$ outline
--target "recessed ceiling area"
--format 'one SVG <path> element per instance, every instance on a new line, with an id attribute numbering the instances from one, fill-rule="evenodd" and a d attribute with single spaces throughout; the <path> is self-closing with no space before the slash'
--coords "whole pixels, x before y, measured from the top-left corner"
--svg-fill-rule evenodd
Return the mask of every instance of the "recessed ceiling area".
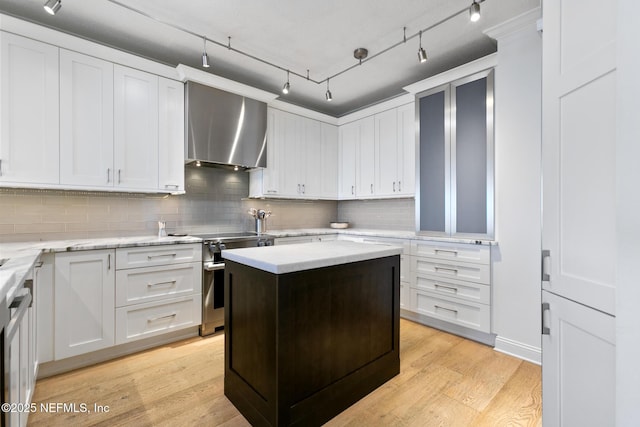
<path id="1" fill-rule="evenodd" d="M 539 6 L 541 0 L 487 0 L 481 3 L 482 18 L 477 22 L 471 23 L 467 12 L 472 0 L 332 0 L 312 1 L 276 0 L 268 2 L 261 0 L 191 0 L 183 2 L 164 0 L 64 0 L 60 9 L 54 16 L 47 13 L 43 9 L 44 0 L 1 0 L 0 12 L 56 29 L 174 66 L 180 63 L 280 95 L 280 100 L 338 117 L 378 102 L 403 94 L 402 87 L 494 52 L 497 45 L 482 31 Z M 354 48 L 367 48 L 370 57 L 403 40 L 404 34 L 411 36 L 457 13 L 461 13 L 422 34 L 422 45 L 429 59 L 423 63 L 418 62 L 419 39 L 416 37 L 330 80 L 332 102 L 325 101 L 326 79 L 359 62 L 353 56 Z M 318 84 L 295 75 L 290 76 L 291 91 L 285 96 L 280 90 L 287 79 L 286 72 L 212 43 L 206 45 L 210 68 L 202 69 L 203 37 L 227 45 L 230 36 L 234 48 L 304 76 L 309 73 L 310 79 L 324 83 Z"/>

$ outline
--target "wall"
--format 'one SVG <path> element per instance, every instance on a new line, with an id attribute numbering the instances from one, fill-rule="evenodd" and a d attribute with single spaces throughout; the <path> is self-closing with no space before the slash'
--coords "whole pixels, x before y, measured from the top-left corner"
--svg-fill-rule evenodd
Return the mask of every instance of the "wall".
<path id="1" fill-rule="evenodd" d="M 350 227 L 377 229 L 411 231 L 415 231 L 415 204 L 413 199 L 387 199 L 385 200 L 364 200 L 342 201 L 338 202 L 337 215 L 337 220 L 350 222 Z"/>
<path id="2" fill-rule="evenodd" d="M 248 173 L 212 168 L 200 168 L 188 166 L 185 170 L 185 184 L 186 194 L 174 196 L 121 193 L 12 189 L 0 189 L 0 242 L 51 240 L 143 235 L 154 235 L 157 231 L 157 221 L 166 220 L 168 232 L 182 232 L 191 233 L 254 230 L 253 220 L 246 212 L 249 207 L 263 207 L 261 201 L 242 201 L 248 194 Z M 280 228 L 303 227 L 325 227 L 336 215 L 336 202 L 279 202 L 269 202 L 274 215 L 270 222 Z"/>
<path id="3" fill-rule="evenodd" d="M 487 31 L 489 35 L 498 41 L 498 63 L 495 76 L 495 217 L 497 246 L 493 252 L 493 330 L 497 335 L 495 349 L 541 364 L 540 317 L 541 291 L 540 272 L 541 226 L 541 38 L 536 29 L 536 21 L 539 16 L 539 9 Z"/>

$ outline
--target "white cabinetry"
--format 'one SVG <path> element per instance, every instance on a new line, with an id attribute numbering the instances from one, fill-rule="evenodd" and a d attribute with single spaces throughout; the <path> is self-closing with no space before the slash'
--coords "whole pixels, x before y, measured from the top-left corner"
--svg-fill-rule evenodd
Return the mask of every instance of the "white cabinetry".
<path id="1" fill-rule="evenodd" d="M 337 240 L 338 235 L 334 234 L 324 234 L 320 235 L 309 235 L 303 236 L 283 237 L 274 239 L 274 245 L 284 245 L 306 243 L 312 243 Z"/>
<path id="2" fill-rule="evenodd" d="M 54 46 L 0 31 L 0 184 L 57 184 L 59 180 L 59 137 L 58 48 Z"/>
<path id="3" fill-rule="evenodd" d="M 55 290 L 54 294 L 55 310 L 55 359 L 61 359 L 109 347 L 114 344 L 114 325 L 115 261 L 114 250 L 96 250 L 59 253 L 55 257 Z"/>
<path id="4" fill-rule="evenodd" d="M 160 77 L 158 83 L 158 89 L 159 103 L 158 107 L 159 119 L 159 189 L 170 191 L 184 191 L 184 83 Z"/>
<path id="5" fill-rule="evenodd" d="M 336 168 L 337 158 L 337 132 L 335 126 L 279 110 L 268 108 L 268 133 L 267 168 L 251 171 L 250 190 L 250 197 L 271 197 L 313 199 L 335 199 L 337 186 Z"/>
<path id="6" fill-rule="evenodd" d="M 153 190 L 158 188 L 158 77 L 145 72 L 121 66 L 115 64 L 114 69 L 114 161 L 115 185 L 124 189 L 148 189 Z"/>
<path id="7" fill-rule="evenodd" d="M 375 115 L 375 184 L 374 188 L 376 196 L 394 197 L 413 195 L 415 186 L 415 133 L 414 129 L 415 115 L 413 104 L 408 104 L 401 107 L 383 112 Z"/>
<path id="8" fill-rule="evenodd" d="M 202 287 L 201 244 L 157 246 L 136 248 L 117 248 L 116 253 L 116 262 L 117 268 L 115 298 L 116 302 L 115 343 L 120 344 L 185 328 L 199 325 L 201 321 Z"/>
<path id="9" fill-rule="evenodd" d="M 60 183 L 64 185 L 97 187 L 114 185 L 113 147 L 113 118 L 114 114 L 113 93 L 113 64 L 87 55 L 61 49 L 60 56 Z"/>
<path id="10" fill-rule="evenodd" d="M 412 319 L 412 314 L 418 314 L 415 319 L 428 325 L 493 345 L 494 338 L 491 332 L 491 263 L 489 246 L 483 245 L 416 240 L 411 241 L 410 303 L 407 309 Z"/>
<path id="11" fill-rule="evenodd" d="M 621 356 L 616 354 L 616 335 L 626 328 L 616 325 L 616 308 L 621 306 L 616 290 L 621 260 L 631 259 L 627 253 L 619 253 L 620 239 L 628 239 L 628 230 L 617 223 L 623 217 L 617 207 L 621 200 L 619 185 L 628 178 L 618 173 L 617 166 L 621 158 L 618 148 L 618 124 L 624 115 L 616 113 L 620 103 L 616 95 L 629 89 L 618 84 L 618 65 L 624 64 L 627 58 L 618 58 L 617 40 L 624 31 L 616 27 L 619 22 L 618 3 L 601 10 L 585 9 L 572 2 L 543 1 L 543 126 L 542 133 L 543 203 L 542 222 L 543 273 L 542 281 L 543 319 L 542 353 L 543 375 L 543 424 L 553 426 L 635 424 L 625 419 L 616 419 L 616 403 L 627 399 L 616 391 L 616 376 L 619 380 L 626 374 L 615 367 Z"/>
<path id="12" fill-rule="evenodd" d="M 415 191 L 415 115 L 412 103 L 395 108 L 342 125 L 340 131 L 339 200 L 354 199 L 404 197 L 412 197 Z"/>

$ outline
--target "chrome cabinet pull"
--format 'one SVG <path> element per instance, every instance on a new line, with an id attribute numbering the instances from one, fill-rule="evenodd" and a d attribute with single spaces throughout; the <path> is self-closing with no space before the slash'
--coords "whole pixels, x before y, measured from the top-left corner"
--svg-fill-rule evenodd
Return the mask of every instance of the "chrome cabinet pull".
<path id="1" fill-rule="evenodd" d="M 440 309 L 454 313 L 457 315 L 458 311 L 458 310 L 453 309 L 445 307 L 444 307 L 438 305 L 434 305 L 435 310 L 436 309 Z"/>
<path id="2" fill-rule="evenodd" d="M 550 335 L 550 328 L 545 321 L 545 313 L 549 313 L 550 311 L 550 304 L 545 302 L 546 303 L 542 303 L 541 310 L 541 320 L 542 324 L 541 327 L 542 331 L 542 335 Z"/>
<path id="3" fill-rule="evenodd" d="M 457 274 L 459 269 L 436 266 L 435 269 L 436 272 L 441 271 L 446 271 L 454 273 L 452 274 Z"/>
<path id="4" fill-rule="evenodd" d="M 550 250 L 542 250 L 541 267 L 541 280 L 544 281 L 549 282 L 550 280 L 550 275 L 551 259 Z"/>
<path id="5" fill-rule="evenodd" d="M 168 285 L 172 286 L 178 282 L 175 280 L 170 280 L 172 281 L 168 281 L 153 283 L 149 283 L 148 282 L 147 287 L 153 287 L 157 286 Z"/>
<path id="6" fill-rule="evenodd" d="M 396 190 L 396 183 L 394 180 L 393 185 L 393 192 L 397 191 Z"/>
<path id="7" fill-rule="evenodd" d="M 372 183 L 370 187 L 371 189 L 370 190 L 372 195 L 374 191 L 373 190 L 373 185 Z"/>
<path id="8" fill-rule="evenodd" d="M 401 181 L 398 181 L 398 192 L 399 192 L 403 191 L 401 189 Z"/>
<path id="9" fill-rule="evenodd" d="M 111 180 L 110 173 L 110 168 L 107 168 L 107 182 L 108 184 Z"/>
<path id="10" fill-rule="evenodd" d="M 154 258 L 163 257 L 176 257 L 177 255 L 177 253 L 171 253 L 169 254 L 162 254 L 152 255 L 148 255 L 148 259 L 150 260 Z"/>
<path id="11" fill-rule="evenodd" d="M 300 184 L 297 184 L 298 189 L 297 191 L 299 195 L 301 192 L 301 188 Z"/>
<path id="12" fill-rule="evenodd" d="M 179 187 L 179 185 L 175 184 L 165 184 L 165 188 L 171 188 L 178 189 Z"/>
<path id="13" fill-rule="evenodd" d="M 452 290 L 455 293 L 457 293 L 458 289 L 456 287 L 448 286 L 437 283 L 435 283 L 434 286 L 436 288 L 440 288 Z"/>
<path id="14" fill-rule="evenodd" d="M 453 256 L 457 256 L 458 252 L 457 250 L 448 250 L 440 249 L 436 249 L 434 250 L 435 254 L 442 253 L 449 253 L 455 255 Z"/>
<path id="15" fill-rule="evenodd" d="M 306 189 L 305 184 L 302 184 L 302 194 L 306 194 Z"/>
<path id="16" fill-rule="evenodd" d="M 147 321 L 148 322 L 150 323 L 153 322 L 166 319 L 175 318 L 177 315 L 177 313 L 173 313 L 169 315 L 160 316 L 152 318 L 148 318 Z"/>
<path id="17" fill-rule="evenodd" d="M 118 184 L 122 183 L 121 182 L 121 169 L 118 169 Z"/>
<path id="18" fill-rule="evenodd" d="M 108 254 L 107 265 L 107 269 L 110 270 L 111 268 L 111 254 Z"/>
<path id="19" fill-rule="evenodd" d="M 355 195 L 355 187 L 353 184 L 351 187 L 351 194 L 354 195 Z"/>

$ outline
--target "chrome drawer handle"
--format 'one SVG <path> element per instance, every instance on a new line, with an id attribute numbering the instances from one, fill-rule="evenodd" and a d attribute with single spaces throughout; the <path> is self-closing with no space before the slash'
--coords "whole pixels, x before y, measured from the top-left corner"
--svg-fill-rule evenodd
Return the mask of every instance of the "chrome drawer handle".
<path id="1" fill-rule="evenodd" d="M 179 185 L 175 184 L 165 184 L 165 188 L 171 188 L 178 189 L 179 187 Z"/>
<path id="2" fill-rule="evenodd" d="M 436 309 L 440 309 L 451 312 L 455 313 L 457 316 L 458 310 L 452 309 L 445 307 L 443 307 L 438 305 L 434 305 L 435 310 Z"/>
<path id="3" fill-rule="evenodd" d="M 441 271 L 446 271 L 454 273 L 452 274 L 456 274 L 458 273 L 458 269 L 453 268 L 449 268 L 436 266 L 435 269 L 436 272 Z"/>
<path id="4" fill-rule="evenodd" d="M 149 283 L 148 282 L 147 287 L 161 286 L 164 285 L 168 285 L 172 286 L 175 285 L 177 281 L 175 280 L 171 280 L 173 281 L 169 281 L 154 283 Z"/>
<path id="5" fill-rule="evenodd" d="M 147 321 L 148 322 L 150 323 L 153 322 L 166 319 L 175 318 L 177 315 L 177 313 L 171 313 L 173 314 L 152 318 L 148 318 Z"/>
<path id="6" fill-rule="evenodd" d="M 457 293 L 458 289 L 455 287 L 447 286 L 437 283 L 435 283 L 434 286 L 436 288 L 440 288 L 452 290 L 455 293 Z"/>
<path id="7" fill-rule="evenodd" d="M 154 258 L 161 257 L 176 257 L 177 255 L 176 253 L 172 253 L 170 254 L 164 254 L 152 255 L 148 255 L 148 259 L 150 260 Z"/>
<path id="8" fill-rule="evenodd" d="M 434 250 L 435 254 L 442 253 L 447 253 L 452 254 L 455 256 L 457 256 L 458 252 L 457 250 L 448 250 L 440 249 L 436 249 Z"/>

